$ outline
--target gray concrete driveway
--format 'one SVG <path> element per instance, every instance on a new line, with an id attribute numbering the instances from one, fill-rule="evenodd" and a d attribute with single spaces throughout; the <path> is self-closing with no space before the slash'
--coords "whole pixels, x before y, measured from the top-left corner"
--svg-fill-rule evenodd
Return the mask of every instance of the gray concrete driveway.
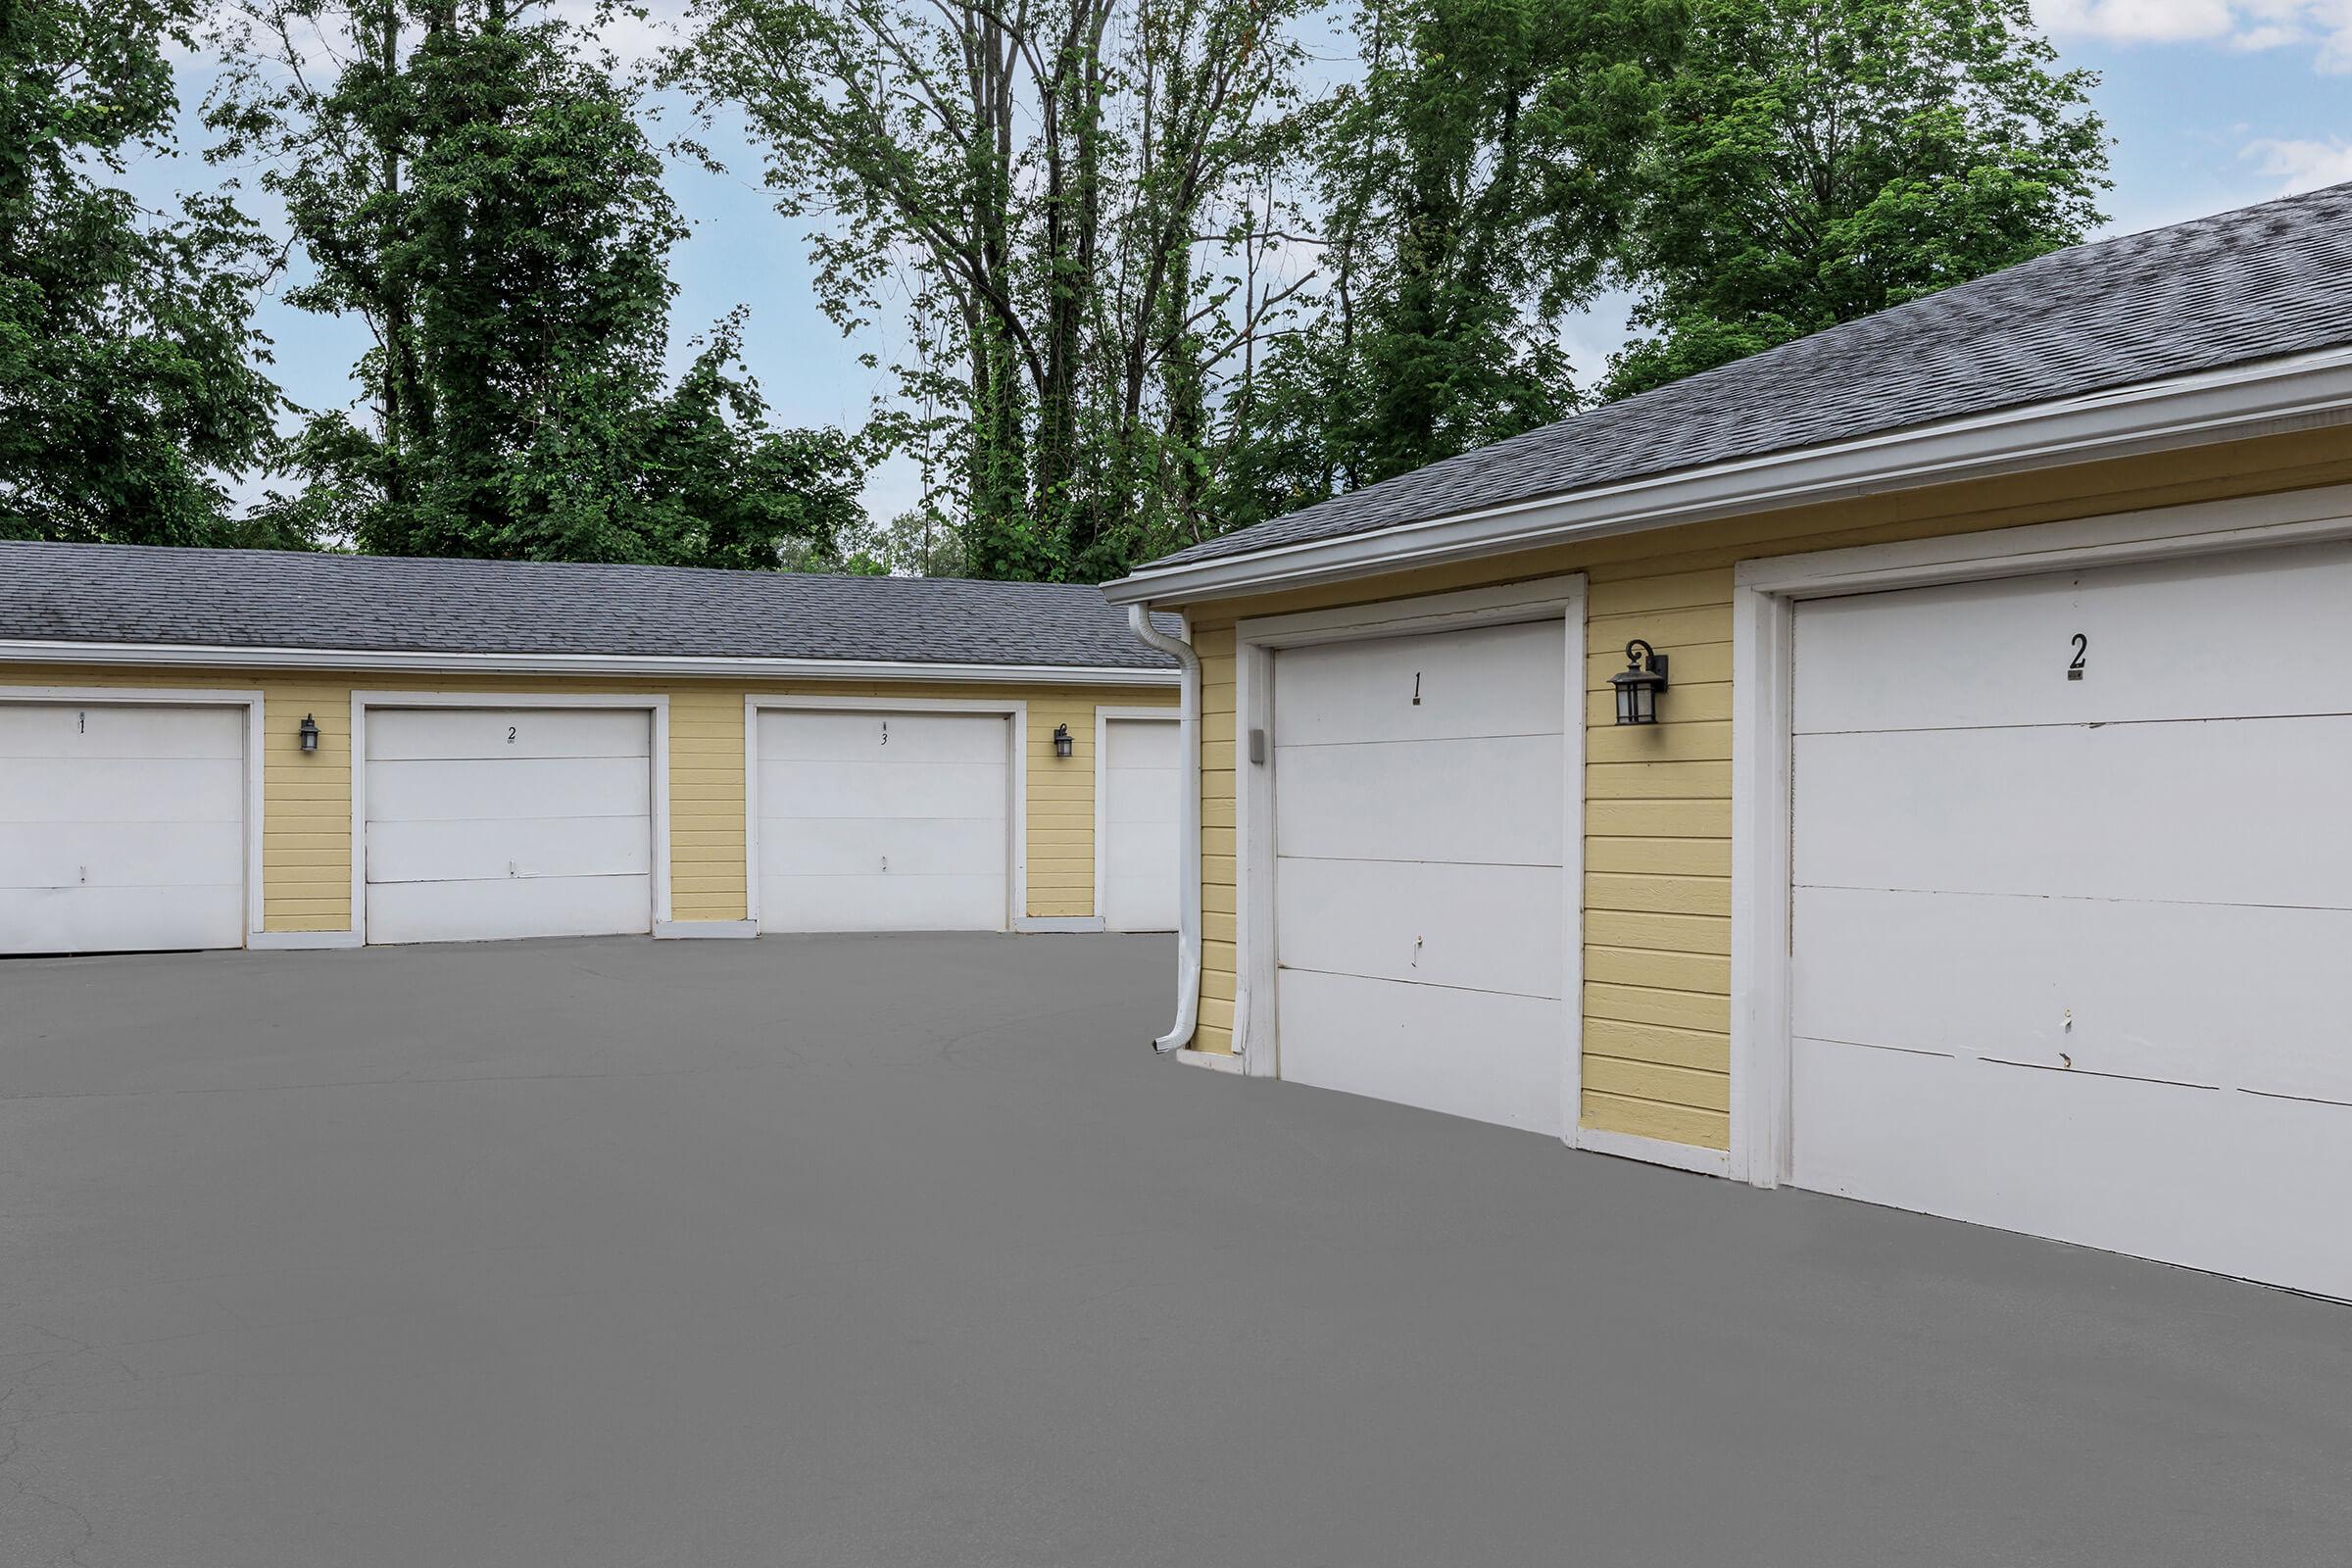
<path id="1" fill-rule="evenodd" d="M 2352 1311 L 2201 1276 L 1798 1194 L 1761 1194 L 1424 1113 L 1152 1061 L 1144 1044 L 1169 1007 L 1171 949 L 1162 939 L 1058 937 L 566 942 L 468 948 L 16 962 L 0 978 L 0 1564 L 252 1568 L 728 1565 L 1642 1565 L 2344 1564 L 2352 1559 Z"/>

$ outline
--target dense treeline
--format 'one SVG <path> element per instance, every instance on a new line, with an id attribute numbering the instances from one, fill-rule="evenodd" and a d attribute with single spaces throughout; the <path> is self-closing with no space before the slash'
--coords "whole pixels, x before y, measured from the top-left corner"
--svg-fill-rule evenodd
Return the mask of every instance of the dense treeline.
<path id="1" fill-rule="evenodd" d="M 382 552 L 911 570 L 1099 581 L 1150 557 L 2074 242 L 2095 222 L 2106 147 L 2084 74 L 2062 71 L 2021 0 L 1363 0 L 1348 13 L 1295 0 L 692 0 L 660 60 L 625 72 L 580 27 L 526 0 L 238 0 L 225 17 L 185 0 L 0 0 L 0 534 L 130 541 L 350 546 Z M 892 387 L 858 432 L 778 428 L 741 356 L 742 313 L 710 324 L 670 374 L 671 253 L 685 235 L 651 126 L 656 96 L 693 105 L 707 130 L 666 150 L 760 172 L 780 215 L 770 243 L 812 251 L 819 308 L 846 331 L 888 320 Z M 177 110 L 169 51 L 214 50 L 225 68 L 204 108 L 210 158 L 256 178 L 274 220 L 265 232 L 221 178 L 165 215 L 114 188 L 129 159 L 168 151 Z M 289 305 L 367 326 L 350 409 L 296 410 L 277 392 L 253 316 L 257 289 L 281 282 Z M 916 461 L 927 500 L 913 516 L 870 520 L 858 501 L 865 466 L 887 452 Z M 1571 363 L 1571 328 L 1602 297 L 1632 299 L 1632 341 L 1604 365 Z"/>

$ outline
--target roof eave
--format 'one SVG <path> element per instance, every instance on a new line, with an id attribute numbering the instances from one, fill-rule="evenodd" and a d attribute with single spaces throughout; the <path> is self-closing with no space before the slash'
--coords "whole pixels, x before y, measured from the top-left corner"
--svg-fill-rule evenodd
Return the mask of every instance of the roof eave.
<path id="1" fill-rule="evenodd" d="M 407 672 L 480 673 L 656 678 L 731 678 L 754 682 L 792 679 L 1109 686 L 1176 686 L 1181 672 L 1173 667 L 762 658 L 392 651 L 24 639 L 0 639 L 0 663 L 138 665 L 266 670 L 288 669 L 390 673 Z"/>
<path id="2" fill-rule="evenodd" d="M 2112 459 L 2352 421 L 2352 344 L 1904 429 L 1847 442 L 1711 466 L 1410 523 L 1134 573 L 1102 587 L 1111 602 L 1173 605 L 1364 577 L 1413 567 L 1878 493 Z"/>

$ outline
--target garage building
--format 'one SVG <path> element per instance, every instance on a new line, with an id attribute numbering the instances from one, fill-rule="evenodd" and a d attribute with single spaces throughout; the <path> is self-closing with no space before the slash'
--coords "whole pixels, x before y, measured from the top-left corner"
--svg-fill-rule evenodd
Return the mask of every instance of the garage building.
<path id="1" fill-rule="evenodd" d="M 1358 1093 L 1557 1136 L 1573 1146 L 1772 1186 L 1782 1183 L 2352 1298 L 2352 819 L 2343 808 L 2352 744 L 2352 186 L 2341 187 L 2062 252 L 1172 555 L 1109 588 L 1113 602 L 1182 612 L 1200 668 L 1184 986 L 1171 1047 L 1188 1061 Z"/>
<path id="2" fill-rule="evenodd" d="M 1175 925 L 1174 661 L 1146 645 L 1094 589 L 1077 586 L 24 543 L 0 544 L 0 954 L 318 946 L 580 935 L 752 936 L 763 931 L 1103 930 L 1108 886 L 1119 930 Z"/>

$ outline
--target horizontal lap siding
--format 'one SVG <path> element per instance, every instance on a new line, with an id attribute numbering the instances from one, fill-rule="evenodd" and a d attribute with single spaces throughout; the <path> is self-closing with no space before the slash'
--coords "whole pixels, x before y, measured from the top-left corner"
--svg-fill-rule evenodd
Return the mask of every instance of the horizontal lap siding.
<path id="1" fill-rule="evenodd" d="M 1204 722 L 1231 741 L 1237 619 L 1585 571 L 1588 575 L 1584 1049 L 1582 1125 L 1721 1151 L 1729 1146 L 1732 607 L 1735 564 L 1741 560 L 1964 532 L 2352 481 L 2352 433 L 2333 430 L 1740 518 L 1364 582 L 1192 608 L 1206 692 L 1222 694 L 1223 710 L 1204 700 Z M 1230 1052 L 1235 979 L 1233 861 L 1211 858 L 1208 827 L 1203 828 L 1204 995 L 1199 1050 Z M 1616 727 L 1609 674 L 1625 667 L 1624 644 L 1639 636 L 1670 656 L 1671 682 L 1654 730 Z M 1231 745 L 1202 764 L 1203 821 L 1229 827 L 1235 816 Z"/>
<path id="2" fill-rule="evenodd" d="M 1029 704 L 1028 807 L 1029 913 L 1050 917 L 1093 913 L 1093 752 L 1096 707 L 1173 706 L 1177 695 L 1167 687 L 1001 687 L 956 683 L 776 683 L 596 681 L 562 677 L 440 675 L 402 671 L 358 676 L 238 670 L 0 664 L 0 701 L 9 686 L 258 690 L 264 695 L 265 725 L 263 856 L 267 931 L 347 931 L 351 924 L 351 699 L 353 690 L 668 697 L 670 721 L 671 903 L 677 921 L 738 921 L 746 913 L 744 711 L 746 694 L 963 701 L 1019 699 Z M 300 753 L 297 730 L 305 713 L 316 717 L 322 738 L 316 754 Z M 1056 723 L 1068 723 L 1075 745 L 1071 760 L 1054 758 L 1051 735 Z"/>

